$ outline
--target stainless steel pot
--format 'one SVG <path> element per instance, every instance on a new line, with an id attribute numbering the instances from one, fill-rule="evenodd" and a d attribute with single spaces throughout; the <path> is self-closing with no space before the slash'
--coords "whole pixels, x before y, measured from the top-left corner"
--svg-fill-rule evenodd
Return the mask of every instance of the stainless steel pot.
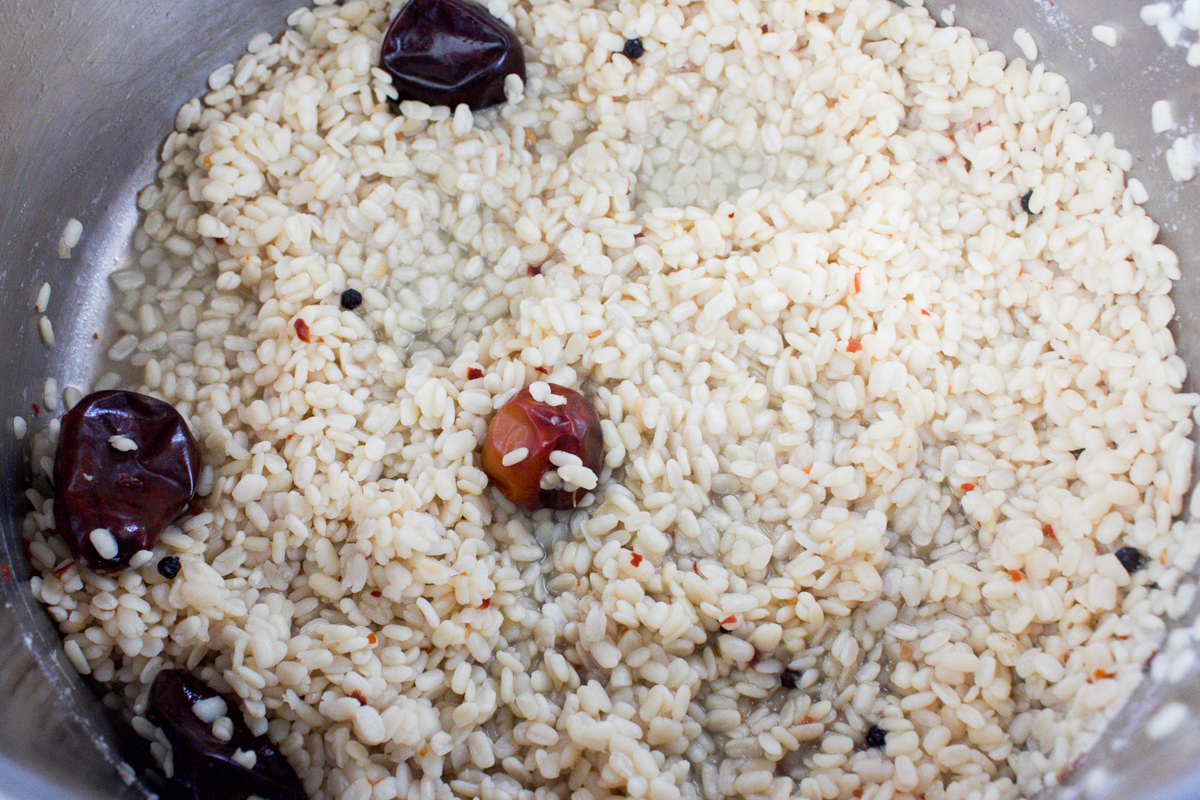
<path id="1" fill-rule="evenodd" d="M 179 105 L 201 91 L 206 74 L 241 54 L 249 37 L 262 30 L 278 33 L 297 0 L 6 0 L 0 32 L 0 295 L 9 311 L 0 316 L 0 341 L 7 342 L 0 369 L 0 604 L 0 799 L 145 797 L 145 790 L 120 776 L 112 736 L 97 702 L 62 655 L 56 630 L 28 591 L 29 572 L 20 533 L 27 454 L 10 434 L 13 415 L 31 416 L 46 377 L 83 387 L 93 378 L 107 336 L 108 274 L 125 251 L 137 220 L 134 194 L 153 179 L 157 151 Z M 1182 187 L 1169 179 L 1163 156 L 1173 137 L 1150 132 L 1150 105 L 1161 97 L 1176 100 L 1176 117 L 1200 128 L 1200 70 L 1186 66 L 1182 49 L 1168 51 L 1157 33 L 1138 21 L 1139 2 L 1120 0 L 929 0 L 935 14 L 951 8 L 959 22 L 1014 58 L 1019 56 L 1011 35 L 1020 26 L 1032 33 L 1047 67 L 1068 76 L 1075 98 L 1091 104 L 1099 129 L 1112 131 L 1137 160 L 1133 172 L 1152 192 L 1148 207 L 1163 228 L 1161 240 L 1181 254 L 1184 276 L 1175 289 L 1178 349 L 1196 376 L 1200 371 L 1200 181 Z M 1180 682 L 1164 686 L 1145 681 L 1099 745 L 1052 796 L 1063 798 L 1200 798 L 1200 670 L 1198 666 Z M 1142 733 L 1146 719 L 1170 701 L 1181 701 L 1194 712 L 1176 735 L 1154 743 Z M 59 344 L 48 351 L 39 339 L 33 305 L 38 287 L 47 280 L 55 287 L 50 311 Z M 67 261 L 56 258 L 57 237 L 71 216 L 85 223 L 84 239 Z M 1104 23 L 1123 30 L 1119 46 L 1110 49 L 1091 38 L 1091 26 Z"/>

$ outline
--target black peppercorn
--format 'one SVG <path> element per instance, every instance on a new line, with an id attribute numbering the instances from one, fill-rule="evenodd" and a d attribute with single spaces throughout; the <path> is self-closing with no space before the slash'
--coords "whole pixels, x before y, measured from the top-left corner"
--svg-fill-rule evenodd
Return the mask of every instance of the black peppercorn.
<path id="1" fill-rule="evenodd" d="M 876 725 L 872 725 L 868 730 L 865 737 L 865 746 L 868 748 L 880 748 L 885 746 L 886 742 L 886 732 Z"/>
<path id="2" fill-rule="evenodd" d="M 1029 204 L 1031 200 L 1033 192 L 1032 189 L 1020 198 L 1020 204 L 1023 211 L 1027 214 L 1032 214 Z"/>
<path id="3" fill-rule="evenodd" d="M 797 686 L 800 674 L 791 668 L 785 668 L 780 676 L 780 683 L 782 687 L 789 690 L 794 690 Z"/>
<path id="4" fill-rule="evenodd" d="M 157 565 L 157 570 L 164 578 L 171 579 L 177 576 L 181 569 L 181 563 L 179 558 L 175 556 L 168 556 L 161 558 Z"/>
<path id="5" fill-rule="evenodd" d="M 353 310 L 357 308 L 362 304 L 363 298 L 361 293 L 355 289 L 349 288 L 344 291 L 341 295 L 340 302 L 342 307 L 348 310 Z"/>
<path id="6" fill-rule="evenodd" d="M 1141 568 L 1146 563 L 1146 556 L 1139 550 L 1133 547 L 1126 546 L 1116 550 L 1115 555 L 1126 571 L 1131 574 Z"/>
<path id="7" fill-rule="evenodd" d="M 626 41 L 622 51 L 625 56 L 631 60 L 637 60 L 644 54 L 645 50 L 643 43 L 639 38 L 634 38 Z"/>

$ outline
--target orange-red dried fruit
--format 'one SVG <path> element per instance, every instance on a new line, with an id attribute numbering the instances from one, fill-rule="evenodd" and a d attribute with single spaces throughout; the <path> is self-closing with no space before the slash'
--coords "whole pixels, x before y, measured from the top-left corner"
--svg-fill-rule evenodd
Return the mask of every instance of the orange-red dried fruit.
<path id="1" fill-rule="evenodd" d="M 603 444 L 599 416 L 594 406 L 581 394 L 565 387 L 549 384 L 551 394 L 565 399 L 565 403 L 556 406 L 534 398 L 529 388 L 522 390 L 496 413 L 489 426 L 482 453 L 482 467 L 494 486 L 510 501 L 530 511 L 546 508 L 561 510 L 575 508 L 587 492 L 583 489 L 543 488 L 543 475 L 557 468 L 550 463 L 551 452 L 562 451 L 580 457 L 582 465 L 598 475 L 602 467 Z M 529 451 L 521 461 L 507 465 L 503 464 L 504 455 L 523 448 Z"/>

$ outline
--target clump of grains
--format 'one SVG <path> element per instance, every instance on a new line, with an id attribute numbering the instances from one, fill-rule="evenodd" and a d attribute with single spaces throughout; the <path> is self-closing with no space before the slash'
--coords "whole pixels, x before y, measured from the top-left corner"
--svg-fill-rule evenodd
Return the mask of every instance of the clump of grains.
<path id="1" fill-rule="evenodd" d="M 1020 49 L 1025 58 L 1032 62 L 1036 60 L 1038 56 L 1038 49 L 1035 41 L 1030 33 L 1025 28 L 1018 28 L 1013 35 L 1013 39 Z"/>
<path id="2" fill-rule="evenodd" d="M 83 572 L 53 533 L 50 489 L 35 488 L 25 528 L 36 573 L 32 588 L 63 628 L 67 657 L 135 709 L 158 669 L 187 665 L 217 690 L 240 699 L 250 728 L 270 733 L 315 798 L 478 797 L 802 798 L 1028 796 L 1055 782 L 1128 695 L 1163 636 L 1162 616 L 1191 598 L 1178 588 L 1200 545 L 1178 515 L 1190 482 L 1194 396 L 1179 393 L 1186 373 L 1167 328 L 1179 266 L 1125 178 L 1132 158 L 1093 125 L 1061 76 L 988 50 L 961 28 L 938 28 L 925 10 L 877 0 L 490 3 L 522 36 L 529 74 L 504 107 L 471 115 L 406 101 L 392 114 L 390 80 L 375 66 L 389 4 L 363 0 L 296 11 L 278 42 L 261 39 L 178 113 L 155 184 L 142 191 L 136 263 L 116 274 L 118 339 L 108 355 L 141 371 L 141 390 L 172 402 L 190 421 L 205 456 L 201 507 L 162 534 L 153 557 L 114 577 Z M 477 454 L 493 412 L 525 387 L 544 396 L 550 383 L 587 391 L 600 413 L 606 455 L 599 475 L 557 452 L 549 480 L 593 489 L 591 508 L 526 514 L 490 491 Z M 34 463 L 49 471 L 57 428 L 52 424 L 33 440 Z M 1148 556 L 1131 574 L 1115 553 L 1127 545 Z M 362 300 L 352 312 L 339 299 L 352 283 Z"/>

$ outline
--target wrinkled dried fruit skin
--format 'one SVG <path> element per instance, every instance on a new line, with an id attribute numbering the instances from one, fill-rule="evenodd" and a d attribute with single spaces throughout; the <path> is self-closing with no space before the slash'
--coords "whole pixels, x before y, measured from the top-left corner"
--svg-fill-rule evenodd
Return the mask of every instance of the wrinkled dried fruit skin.
<path id="1" fill-rule="evenodd" d="M 233 723 L 233 735 L 229 742 L 224 742 L 212 735 L 211 726 L 198 718 L 191 708 L 196 702 L 220 695 L 201 680 L 185 670 L 170 669 L 159 672 L 150 689 L 148 714 L 152 722 L 161 728 L 172 746 L 174 774 L 173 781 L 192 800 L 242 800 L 254 794 L 267 800 L 307 800 L 304 788 L 293 768 L 265 736 L 256 736 L 249 729 L 235 699 L 222 695 L 228 708 L 227 715 Z M 255 767 L 248 769 L 232 759 L 238 749 L 256 753 Z"/>
<path id="2" fill-rule="evenodd" d="M 568 452 L 580 457 L 584 465 L 599 475 L 602 466 L 603 440 L 598 413 L 590 402 L 576 391 L 550 383 L 552 393 L 567 398 L 565 405 L 553 406 L 534 399 L 528 388 L 521 391 L 497 412 L 490 423 L 483 450 L 482 465 L 491 482 L 510 501 L 531 511 L 546 508 L 561 510 L 575 508 L 587 492 L 581 490 L 570 492 L 562 489 L 544 490 L 540 486 L 542 474 L 553 468 L 548 458 L 556 450 Z M 529 455 L 516 465 L 504 466 L 502 460 L 505 454 L 523 447 L 528 449 Z"/>
<path id="3" fill-rule="evenodd" d="M 393 77 L 393 84 L 399 93 L 398 101 L 415 100 L 434 106 L 443 105 L 454 107 L 464 102 L 474 111 L 505 102 L 504 82 L 507 75 L 516 74 L 525 79 L 525 61 L 522 47 L 514 31 L 471 0 L 410 0 L 392 22 L 382 44 L 381 67 Z"/>
<path id="4" fill-rule="evenodd" d="M 123 568 L 136 551 L 151 548 L 162 530 L 187 508 L 195 493 L 200 471 L 198 447 L 184 419 L 170 404 L 128 391 L 103 391 L 86 396 L 62 418 L 54 469 L 56 528 L 75 554 L 98 571 L 111 571 Z M 90 533 L 99 527 L 111 531 L 120 550 L 114 559 L 102 559 L 90 541 Z M 110 436 L 123 435 L 138 445 L 136 451 L 119 451 L 109 443 Z"/>

